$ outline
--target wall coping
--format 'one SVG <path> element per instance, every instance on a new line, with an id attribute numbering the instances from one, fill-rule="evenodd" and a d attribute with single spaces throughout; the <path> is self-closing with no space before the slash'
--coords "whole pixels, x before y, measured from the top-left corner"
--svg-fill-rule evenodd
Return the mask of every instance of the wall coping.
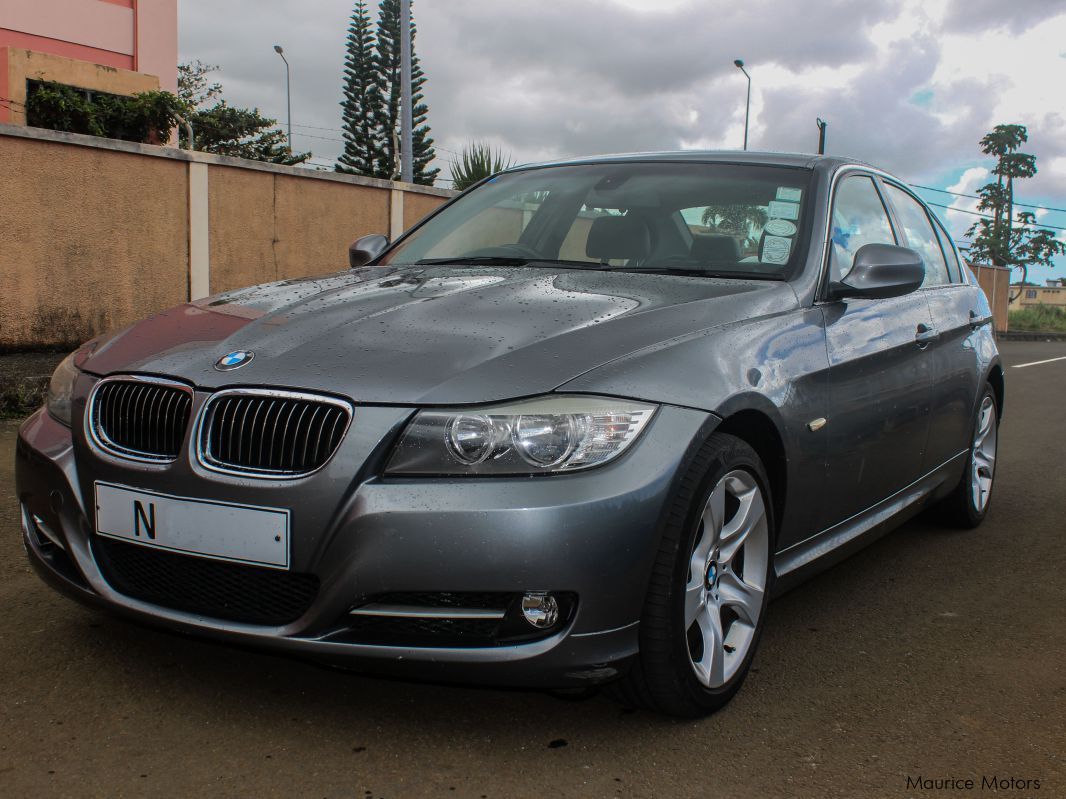
<path id="1" fill-rule="evenodd" d="M 321 171 L 304 167 L 283 165 L 186 150 L 171 147 L 137 143 L 88 135 L 57 131 L 7 123 L 0 123 L 0 137 L 4 136 L 107 150 L 165 159 L 245 169 L 302 178 L 316 179 L 361 186 L 450 198 L 458 194 L 454 190 L 328 171 Z"/>
<path id="2" fill-rule="evenodd" d="M 980 263 L 976 263 L 968 261 L 964 261 L 973 269 L 987 269 L 1001 271 L 1012 271 L 1011 267 Z"/>

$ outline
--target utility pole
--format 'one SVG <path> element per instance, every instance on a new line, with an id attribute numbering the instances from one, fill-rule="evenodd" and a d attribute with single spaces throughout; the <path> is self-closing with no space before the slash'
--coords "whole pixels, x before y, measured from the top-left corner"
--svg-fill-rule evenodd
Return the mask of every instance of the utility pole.
<path id="1" fill-rule="evenodd" d="M 289 63 L 285 57 L 283 49 L 280 45 L 274 45 L 274 49 L 284 61 L 286 69 L 286 88 L 287 110 L 288 146 L 290 156 L 293 152 L 292 145 L 291 101 L 290 78 L 290 72 Z"/>
<path id="2" fill-rule="evenodd" d="M 744 62 L 740 59 L 736 59 L 733 64 L 744 74 L 747 79 L 747 94 L 745 114 L 744 137 L 743 149 L 746 151 L 748 148 L 748 130 L 750 107 L 751 79 L 744 67 Z"/>
<path id="3" fill-rule="evenodd" d="M 816 118 L 816 125 L 819 131 L 819 135 L 818 154 L 821 155 L 825 153 L 825 143 L 827 122 L 820 118 Z"/>
<path id="4" fill-rule="evenodd" d="M 410 0 L 400 0 L 401 79 L 401 180 L 408 183 L 413 183 L 413 130 L 412 87 L 412 54 Z"/>

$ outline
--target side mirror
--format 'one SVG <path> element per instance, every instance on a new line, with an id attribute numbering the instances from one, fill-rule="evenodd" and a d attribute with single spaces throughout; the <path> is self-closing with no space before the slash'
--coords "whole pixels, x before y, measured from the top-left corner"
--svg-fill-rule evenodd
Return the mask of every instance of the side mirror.
<path id="1" fill-rule="evenodd" d="M 389 240 L 386 236 L 379 234 L 371 234 L 362 237 L 353 242 L 349 247 L 349 260 L 350 268 L 355 268 L 363 266 L 375 259 L 389 246 Z"/>
<path id="2" fill-rule="evenodd" d="M 893 245 L 875 243 L 862 246 L 855 254 L 852 269 L 841 282 L 829 284 L 829 299 L 860 298 L 889 298 L 907 294 L 918 288 L 925 279 L 925 265 L 920 255 L 912 249 Z"/>

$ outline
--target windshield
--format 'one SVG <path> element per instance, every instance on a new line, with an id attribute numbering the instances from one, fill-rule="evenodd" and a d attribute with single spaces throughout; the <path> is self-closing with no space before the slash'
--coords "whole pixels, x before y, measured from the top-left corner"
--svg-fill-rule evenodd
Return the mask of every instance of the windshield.
<path id="1" fill-rule="evenodd" d="M 535 168 L 497 176 L 439 212 L 383 257 L 380 264 L 461 263 L 512 265 L 564 265 L 583 268 L 783 279 L 788 277 L 798 262 L 811 172 L 804 169 L 754 165 L 638 162 Z"/>

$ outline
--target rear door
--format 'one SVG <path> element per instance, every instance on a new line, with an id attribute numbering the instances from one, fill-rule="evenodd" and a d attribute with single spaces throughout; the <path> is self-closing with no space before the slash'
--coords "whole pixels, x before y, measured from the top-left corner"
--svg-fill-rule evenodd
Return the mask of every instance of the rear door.
<path id="1" fill-rule="evenodd" d="M 825 529 L 878 503 L 921 476 L 932 394 L 930 360 L 921 340 L 933 325 L 924 293 L 919 291 L 900 297 L 885 299 L 849 299 L 824 303 L 829 369 L 830 414 L 823 433 L 828 436 L 829 463 L 820 527 Z M 871 243 L 900 244 L 875 179 L 864 173 L 851 173 L 839 179 L 834 193 L 828 260 L 828 281 L 838 281 L 845 277 L 860 246 Z"/>
<path id="2" fill-rule="evenodd" d="M 936 337 L 930 342 L 927 352 L 931 362 L 932 398 L 929 433 L 923 471 L 930 471 L 958 455 L 968 446 L 980 371 L 977 352 L 971 339 L 974 329 L 985 322 L 985 315 L 978 306 L 977 289 L 963 280 L 962 267 L 949 237 L 941 225 L 913 195 L 901 186 L 884 181 L 885 192 L 908 246 L 920 253 L 926 262 L 926 279 L 921 290 L 928 302 Z"/>

